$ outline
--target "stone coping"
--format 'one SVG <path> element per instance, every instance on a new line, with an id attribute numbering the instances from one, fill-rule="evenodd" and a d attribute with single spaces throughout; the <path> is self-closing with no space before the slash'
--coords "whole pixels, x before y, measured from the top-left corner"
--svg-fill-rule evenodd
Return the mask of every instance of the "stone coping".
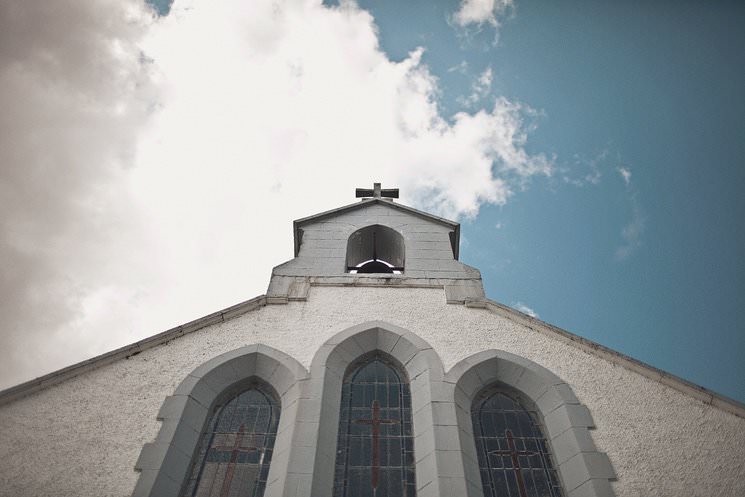
<path id="1" fill-rule="evenodd" d="M 237 316 L 266 305 L 266 297 L 262 295 L 170 329 L 134 343 L 94 357 L 6 389 L 0 392 L 0 406 L 29 395 L 35 392 L 119 360 L 139 354 L 143 351 L 168 342 L 183 335 L 196 331 L 210 325 L 227 321 Z"/>
<path id="2" fill-rule="evenodd" d="M 738 417 L 745 418 L 745 404 L 691 382 L 682 378 L 599 344 L 591 340 L 584 338 L 494 301 L 486 300 L 482 305 L 488 310 L 519 323 L 537 332 L 557 338 L 588 353 L 605 359 L 697 399 L 706 404 L 712 405 Z M 473 307 L 482 307 L 477 305 Z"/>

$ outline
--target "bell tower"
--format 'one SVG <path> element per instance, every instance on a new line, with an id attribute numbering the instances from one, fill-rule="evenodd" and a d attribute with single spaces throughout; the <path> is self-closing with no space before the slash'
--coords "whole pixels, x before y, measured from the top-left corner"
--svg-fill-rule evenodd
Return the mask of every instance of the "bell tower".
<path id="1" fill-rule="evenodd" d="M 459 223 L 432 215 L 393 201 L 399 197 L 399 189 L 382 189 L 380 183 L 374 183 L 372 189 L 356 188 L 355 195 L 361 201 L 294 221 L 294 258 L 274 268 L 267 293 L 267 303 L 279 304 L 294 300 L 305 300 L 312 285 L 353 286 L 392 286 L 435 287 L 442 288 L 447 302 L 478 306 L 483 304 L 484 294 L 480 271 L 458 261 L 460 227 Z"/>

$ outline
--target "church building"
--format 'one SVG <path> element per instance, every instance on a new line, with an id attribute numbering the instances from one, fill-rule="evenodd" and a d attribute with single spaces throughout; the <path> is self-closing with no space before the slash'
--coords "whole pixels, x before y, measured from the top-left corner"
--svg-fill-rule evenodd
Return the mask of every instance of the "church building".
<path id="1" fill-rule="evenodd" d="M 358 189 L 355 203 L 294 221 L 294 259 L 273 268 L 267 293 L 141 341 L 0 392 L 0 497 L 548 497 L 745 496 L 745 406 L 732 400 L 486 298 L 479 270 L 459 262 L 460 224 L 398 203 L 398 190 L 385 190 L 377 182 L 372 190 Z"/>

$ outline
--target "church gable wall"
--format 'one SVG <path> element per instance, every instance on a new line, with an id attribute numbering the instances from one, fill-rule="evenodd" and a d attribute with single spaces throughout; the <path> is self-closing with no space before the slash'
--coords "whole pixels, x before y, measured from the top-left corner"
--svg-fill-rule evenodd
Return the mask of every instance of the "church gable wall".
<path id="1" fill-rule="evenodd" d="M 310 286 L 306 300 L 266 306 L 224 322 L 217 323 L 1 406 L 0 411 L 0 458 L 5 462 L 0 472 L 0 496 L 131 496 L 140 475 L 134 469 L 144 444 L 156 442 L 164 421 L 156 419 L 163 403 L 193 371 L 218 356 L 252 344 L 261 344 L 277 349 L 311 370 L 314 356 L 333 336 L 367 321 L 381 320 L 406 330 L 431 346 L 449 375 L 478 354 L 511 353 L 545 369 L 565 382 L 586 410 L 594 427 L 587 432 L 598 451 L 606 454 L 617 477 L 610 487 L 618 497 L 745 495 L 745 420 L 622 366 L 484 308 L 447 304 L 441 288 Z M 309 478 L 287 482 L 285 495 L 310 496 Z"/>

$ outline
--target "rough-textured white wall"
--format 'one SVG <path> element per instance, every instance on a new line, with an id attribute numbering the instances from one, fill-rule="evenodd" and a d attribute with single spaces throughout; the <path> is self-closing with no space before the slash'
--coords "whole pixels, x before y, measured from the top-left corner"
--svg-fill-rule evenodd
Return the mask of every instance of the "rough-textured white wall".
<path id="1" fill-rule="evenodd" d="M 243 345 L 261 342 L 288 353 L 308 367 L 315 351 L 326 339 L 349 326 L 379 318 L 410 330 L 432 344 L 448 369 L 463 358 L 481 350 L 495 348 L 515 353 L 543 365 L 571 384 L 580 400 L 590 409 L 598 428 L 592 432 L 598 449 L 608 454 L 620 479 L 613 485 L 618 497 L 661 496 L 745 496 L 745 420 L 728 414 L 651 380 L 485 310 L 446 304 L 442 289 L 312 287 L 308 301 L 264 307 L 222 324 L 214 325 L 16 401 L 0 408 L 0 496 L 129 496 L 138 476 L 132 469 L 143 443 L 153 440 L 160 426 L 155 416 L 164 398 L 171 394 L 187 373 L 208 359 Z"/>

